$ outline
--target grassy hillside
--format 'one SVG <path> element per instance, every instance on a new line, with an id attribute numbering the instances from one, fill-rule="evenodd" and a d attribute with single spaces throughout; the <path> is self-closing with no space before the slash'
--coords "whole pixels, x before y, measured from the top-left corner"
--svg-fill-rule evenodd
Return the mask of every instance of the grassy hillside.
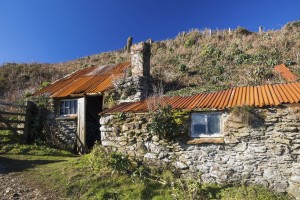
<path id="1" fill-rule="evenodd" d="M 273 75 L 272 69 L 276 64 L 284 63 L 288 65 L 295 74 L 300 74 L 299 66 L 300 62 L 300 21 L 288 23 L 279 30 L 264 32 L 261 34 L 251 32 L 244 28 L 238 28 L 230 32 L 226 30 L 213 31 L 210 37 L 208 30 L 192 30 L 188 32 L 179 33 L 177 38 L 154 42 L 152 46 L 151 70 L 152 74 L 156 81 L 155 85 L 163 85 L 164 91 L 171 95 L 173 94 L 186 95 L 204 91 L 218 90 L 234 86 L 251 85 L 285 81 L 276 75 Z M 75 70 L 87 67 L 91 65 L 101 65 L 126 61 L 130 59 L 130 55 L 122 50 L 88 56 L 64 63 L 48 64 L 14 64 L 16 63 L 4 64 L 0 69 L 0 94 L 4 99 L 14 100 L 19 99 L 27 92 L 32 92 L 46 82 L 51 82 Z"/>

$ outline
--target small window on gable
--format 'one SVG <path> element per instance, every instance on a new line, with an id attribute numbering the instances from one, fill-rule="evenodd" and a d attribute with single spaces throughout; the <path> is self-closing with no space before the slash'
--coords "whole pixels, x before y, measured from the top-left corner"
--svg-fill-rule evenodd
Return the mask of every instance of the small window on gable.
<path id="1" fill-rule="evenodd" d="M 220 137 L 221 135 L 221 117 L 222 113 L 220 112 L 210 112 L 202 113 L 198 112 L 200 113 L 192 113 L 191 132 L 191 137 Z"/>
<path id="2" fill-rule="evenodd" d="M 77 99 L 70 99 L 68 100 L 61 100 L 60 103 L 60 108 L 59 113 L 60 115 L 64 115 L 77 114 Z"/>

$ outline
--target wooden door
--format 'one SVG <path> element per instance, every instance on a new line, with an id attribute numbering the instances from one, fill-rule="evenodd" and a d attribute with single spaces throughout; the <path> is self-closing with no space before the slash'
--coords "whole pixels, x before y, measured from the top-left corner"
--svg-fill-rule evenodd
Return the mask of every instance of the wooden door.
<path id="1" fill-rule="evenodd" d="M 78 115 L 77 132 L 77 136 L 78 134 L 77 141 L 77 149 L 79 153 L 85 153 L 86 145 L 86 101 L 85 97 L 83 97 L 78 99 Z"/>

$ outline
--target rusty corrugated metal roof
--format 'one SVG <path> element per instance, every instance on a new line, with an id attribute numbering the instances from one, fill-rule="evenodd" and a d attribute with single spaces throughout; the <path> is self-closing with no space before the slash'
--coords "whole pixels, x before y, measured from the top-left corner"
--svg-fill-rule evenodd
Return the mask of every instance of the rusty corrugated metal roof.
<path id="1" fill-rule="evenodd" d="M 232 108 L 236 106 L 253 106 L 257 107 L 272 106 L 277 106 L 286 103 L 300 103 L 300 82 L 293 82 L 295 83 L 275 84 L 270 84 L 258 86 L 251 86 L 237 87 L 221 91 L 208 93 L 203 93 L 191 96 L 183 97 L 178 96 L 172 97 L 153 97 L 137 102 L 123 103 L 114 107 L 106 110 L 102 113 L 129 112 L 146 112 L 158 108 L 158 105 L 169 105 L 176 109 L 192 110 L 209 109 L 222 110 L 228 108 Z"/>
<path id="2" fill-rule="evenodd" d="M 278 73 L 285 79 L 288 81 L 289 81 L 293 82 L 298 80 L 298 77 L 289 70 L 289 68 L 287 68 L 285 64 L 281 64 L 279 65 L 278 65 L 274 67 L 274 71 Z"/>
<path id="3" fill-rule="evenodd" d="M 75 72 L 59 80 L 54 82 L 48 86 L 40 90 L 33 95 L 50 94 L 51 97 L 60 98 L 72 96 L 83 96 L 87 94 L 91 94 L 100 93 L 106 90 L 113 88 L 113 80 L 123 75 L 125 69 L 126 69 L 130 66 L 130 62 L 126 62 L 115 65 L 95 66 L 86 68 Z"/>

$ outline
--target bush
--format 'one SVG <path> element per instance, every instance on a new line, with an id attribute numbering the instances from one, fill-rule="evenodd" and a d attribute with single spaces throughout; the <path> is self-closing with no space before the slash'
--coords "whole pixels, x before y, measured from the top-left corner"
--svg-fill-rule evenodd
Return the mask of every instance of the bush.
<path id="1" fill-rule="evenodd" d="M 132 166 L 130 161 L 128 157 L 128 156 L 123 155 L 119 153 L 113 152 L 115 153 L 110 154 L 110 157 L 108 162 L 109 166 L 113 169 L 112 173 L 117 172 L 126 174 L 132 170 Z"/>
<path id="2" fill-rule="evenodd" d="M 186 126 L 185 126 L 188 119 L 189 118 L 186 112 L 182 112 L 174 110 L 170 105 L 157 109 L 155 112 L 152 113 L 152 121 L 148 127 L 148 130 L 157 135 L 162 139 L 170 139 L 176 135 L 186 132 L 185 131 Z"/>
<path id="3" fill-rule="evenodd" d="M 184 72 L 186 72 L 188 68 L 187 67 L 185 64 L 181 64 L 179 68 L 179 71 Z"/>

